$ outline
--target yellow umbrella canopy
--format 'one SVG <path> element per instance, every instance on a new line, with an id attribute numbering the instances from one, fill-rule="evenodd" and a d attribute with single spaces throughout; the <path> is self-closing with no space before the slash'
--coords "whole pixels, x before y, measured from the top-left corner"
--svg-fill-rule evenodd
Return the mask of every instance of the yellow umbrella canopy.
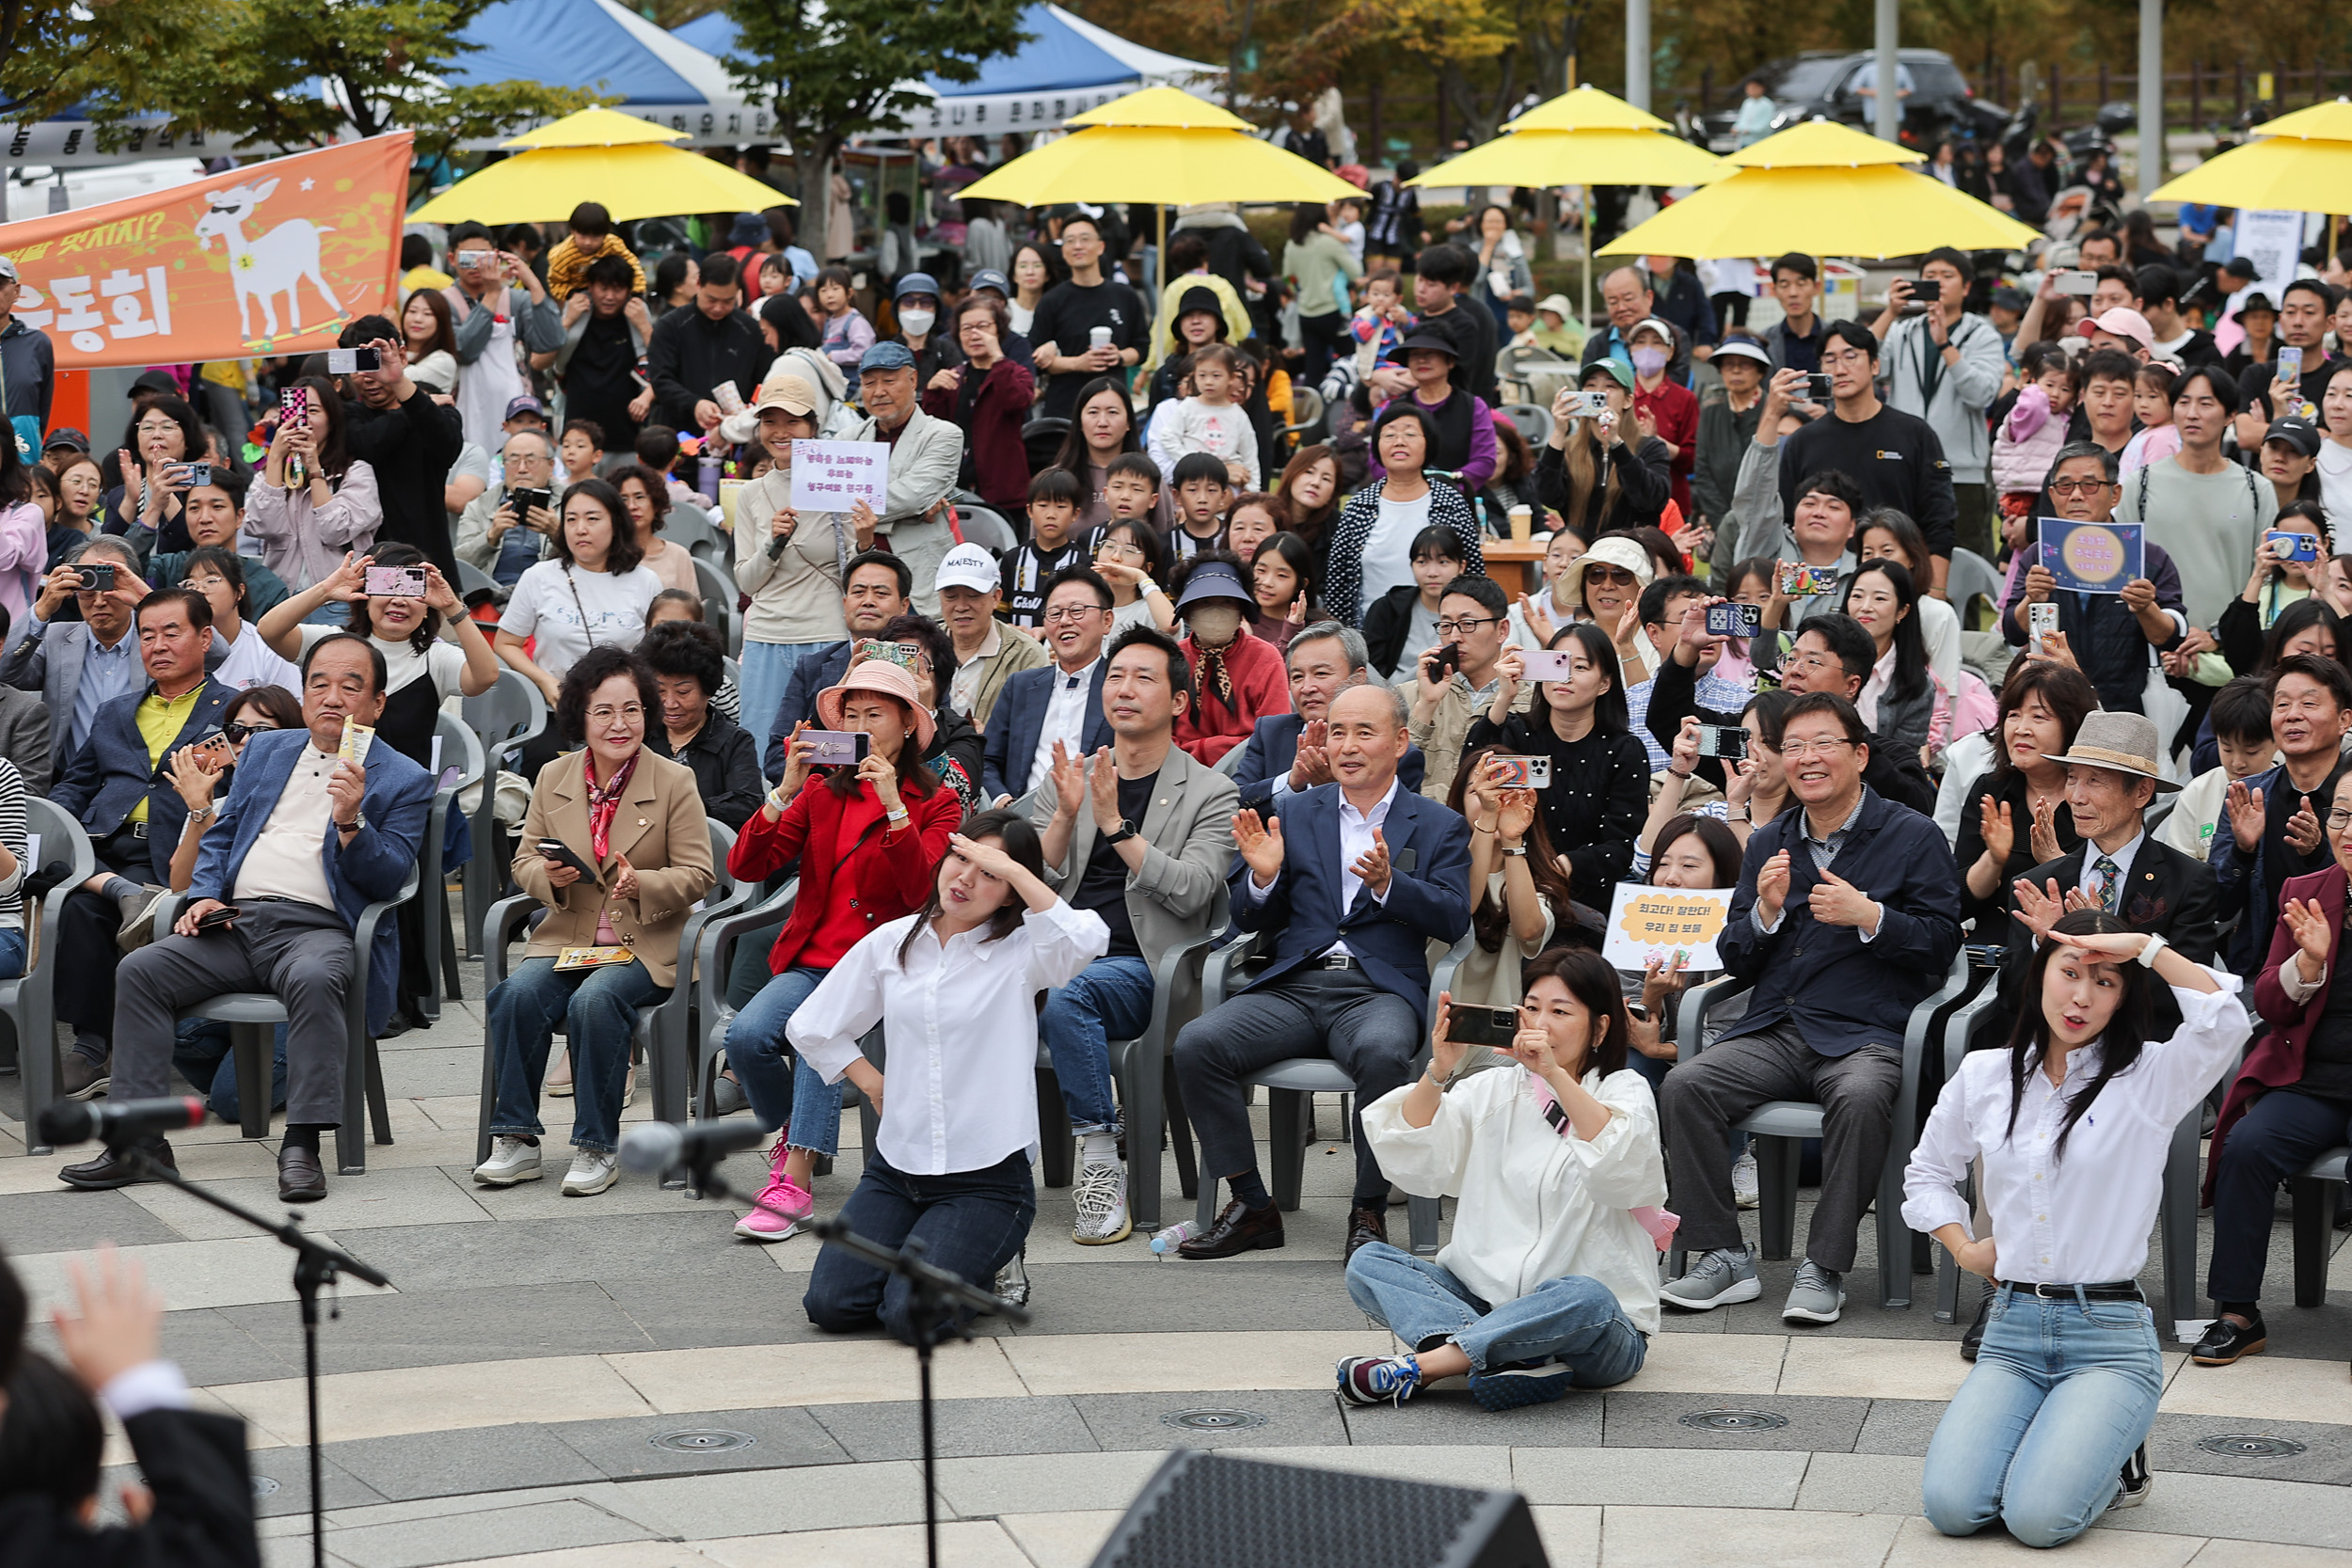
<path id="1" fill-rule="evenodd" d="M 1535 131 L 1576 132 L 1598 130 L 1672 132 L 1672 125 L 1619 98 L 1586 84 L 1546 102 L 1503 125 L 1506 134 Z"/>
<path id="2" fill-rule="evenodd" d="M 1543 187 L 1606 183 L 1668 186 L 1704 183 L 1732 172 L 1724 160 L 1680 138 L 1647 130 L 1610 128 L 1576 131 L 1521 130 L 1503 135 L 1406 182 L 1412 186 L 1514 186 Z"/>
<path id="3" fill-rule="evenodd" d="M 591 147 L 667 143 L 684 139 L 688 133 L 664 127 L 641 118 L 600 106 L 581 110 L 509 139 L 501 145 L 511 148 Z"/>
<path id="4" fill-rule="evenodd" d="M 1261 202 L 1322 202 L 1364 194 L 1327 170 L 1249 135 L 1247 122 L 1173 87 L 1146 88 L 1064 122 L 1078 129 L 1012 161 L 961 191 L 962 197 L 1036 206 L 1068 201 L 1184 204 L 1215 201 Z"/>
<path id="5" fill-rule="evenodd" d="M 1098 126 L 1113 126 L 1254 132 L 1252 125 L 1216 104 L 1172 87 L 1163 86 L 1144 88 L 1064 120 L 1065 126 L 1073 130 Z"/>
<path id="6" fill-rule="evenodd" d="M 1924 155 L 1839 123 L 1818 118 L 1791 127 L 1725 156 L 1725 162 L 1741 168 L 1771 169 L 1796 167 L 1854 167 L 1924 163 Z"/>
<path id="7" fill-rule="evenodd" d="M 409 214 L 411 221 L 447 223 L 473 220 L 490 223 L 562 221 L 582 201 L 601 201 L 615 221 L 710 213 L 757 212 L 780 205 L 797 205 L 792 198 L 726 165 L 667 144 L 635 144 L 546 147 L 519 152 L 459 182 Z"/>
<path id="8" fill-rule="evenodd" d="M 2340 97 L 2332 102 L 2312 105 L 2253 127 L 2250 135 L 2264 138 L 2280 137 L 2343 141 L 2352 141 L 2352 99 Z"/>
<path id="9" fill-rule="evenodd" d="M 2340 100 L 2302 109 L 2254 128 L 2255 140 L 2225 151 L 2150 193 L 2149 200 L 2211 203 L 2241 208 L 2334 213 L 2352 211 L 2352 102 Z"/>
<path id="10" fill-rule="evenodd" d="M 2014 249 L 2038 237 L 2038 231 L 1939 182 L 1889 164 L 1864 167 L 1747 169 L 1710 183 L 1601 248 L 1600 255 L 1657 254 L 1693 257 L 1771 255 L 1797 249 L 1810 254 L 1868 258 L 1911 255 L 1945 245 L 1966 249 Z"/>

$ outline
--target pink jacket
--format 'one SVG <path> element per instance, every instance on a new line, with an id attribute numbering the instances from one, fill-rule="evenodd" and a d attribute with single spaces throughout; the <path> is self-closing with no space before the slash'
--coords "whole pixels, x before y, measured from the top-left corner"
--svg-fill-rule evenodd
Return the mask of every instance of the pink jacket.
<path id="1" fill-rule="evenodd" d="M 1996 494 L 2038 493 L 2046 480 L 2057 452 L 2064 445 L 2068 420 L 2053 414 L 2046 392 L 2038 385 L 2026 386 L 1994 438 L 1991 453 L 1991 477 Z"/>
<path id="2" fill-rule="evenodd" d="M 275 485 L 257 473 L 248 492 L 246 521 L 247 532 L 260 544 L 263 562 L 295 593 L 303 592 L 339 568 L 345 551 L 365 551 L 372 544 L 383 516 L 377 484 L 371 466 L 363 460 L 352 460 L 342 483 L 324 506 L 314 506 L 309 486 L 293 491 Z"/>

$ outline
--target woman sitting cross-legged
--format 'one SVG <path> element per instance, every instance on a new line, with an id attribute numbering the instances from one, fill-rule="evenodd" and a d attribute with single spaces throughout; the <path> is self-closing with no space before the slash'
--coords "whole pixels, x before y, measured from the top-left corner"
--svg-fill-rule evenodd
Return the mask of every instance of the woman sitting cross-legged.
<path id="1" fill-rule="evenodd" d="M 565 1196 L 596 1195 L 614 1183 L 619 1121 L 639 1008 L 666 1000 L 677 979 L 677 943 L 691 911 L 715 882 L 707 821 L 691 770 L 644 747 L 647 723 L 660 721 L 655 673 L 635 652 L 607 645 L 589 649 L 566 667 L 555 713 L 564 737 L 586 742 L 539 771 L 512 870 L 516 882 L 548 910 L 530 937 L 523 962 L 488 995 L 486 1013 L 495 1092 L 492 1155 L 472 1172 L 478 1184 L 502 1186 L 540 1178 L 538 1099 L 555 1028 L 564 1028 L 575 1064 L 574 1158 L 562 1188 Z M 594 967 L 563 965 L 567 949 L 596 949 Z M 567 858 L 539 852 L 551 840 L 593 871 L 586 875 Z"/>
<path id="2" fill-rule="evenodd" d="M 1449 1038 L 1454 1005 L 1444 995 L 1424 1075 L 1361 1111 L 1362 1131 L 1390 1179 L 1409 1193 L 1458 1199 L 1451 1241 L 1433 1261 L 1378 1241 L 1359 1248 L 1345 1269 L 1351 1298 L 1412 1349 L 1403 1355 L 1346 1357 L 1338 1366 L 1338 1392 L 1352 1404 L 1401 1402 L 1432 1381 L 1468 1373 L 1471 1395 L 1489 1411 L 1559 1400 L 1574 1387 L 1612 1387 L 1637 1373 L 1660 1320 L 1657 1246 L 1634 1211 L 1663 1204 L 1667 1191 L 1657 1112 L 1648 1082 L 1627 1067 L 1628 1021 L 1614 970 L 1590 950 L 1554 949 L 1529 962 L 1510 1065 L 1447 1085 L 1469 1047 Z"/>
<path id="3" fill-rule="evenodd" d="M 839 1216 L 854 1232 L 892 1248 L 920 1237 L 928 1261 L 984 1289 L 1023 1248 L 1037 1209 L 1030 1166 L 1041 1141 L 1034 1071 L 1039 1046 L 1036 994 L 1067 985 L 1107 950 L 1111 933 L 1099 915 L 1065 905 L 1041 879 L 1042 846 L 1028 820 L 1009 811 L 977 814 L 952 838 L 922 910 L 876 928 L 849 952 L 793 1015 L 787 1031 L 792 1048 L 818 1076 L 835 1085 L 847 1074 L 881 1111 L 880 1126 L 862 1180 Z M 825 1331 L 851 1331 L 880 1325 L 909 1343 L 942 1325 L 916 1322 L 905 1280 L 828 1248 L 817 1258 L 803 1303 L 811 1322 Z M 859 1039 L 879 1022 L 884 1028 L 886 1069 L 878 1069 L 862 1054 Z"/>
<path id="4" fill-rule="evenodd" d="M 2086 909 L 2048 923 L 2025 981 L 2025 1003 L 2008 1050 L 1971 1053 L 1943 1089 L 1905 1172 L 1902 1220 L 1941 1242 L 1962 1267 L 1996 1283 L 1978 1361 L 1942 1417 L 1925 1457 L 1923 1489 L 1927 1520 L 1945 1535 L 1970 1536 L 1998 1519 L 2017 1542 L 2042 1548 L 2072 1541 L 2111 1507 L 2137 1506 L 2149 1493 L 2145 1446 L 2168 1376 L 2153 1315 L 2136 1281 L 2145 1264 L 2174 1128 L 2236 1062 L 2251 1027 L 2233 975 L 2189 962 L 2157 936 L 2128 929 L 2115 917 Z M 1969 1207 L 1955 1189 L 1979 1156 L 1990 1234 L 1971 1236 Z M 2157 986 L 2169 986 L 2184 1022 L 2168 1039 L 2150 1038 Z"/>
<path id="5" fill-rule="evenodd" d="M 841 683 L 819 693 L 816 705 L 823 729 L 865 734 L 871 750 L 856 766 L 817 767 L 805 722 L 792 735 L 783 779 L 740 832 L 728 862 L 739 879 L 760 879 L 800 861 L 800 892 L 768 958 L 772 976 L 735 1017 L 724 1042 L 728 1060 L 756 1117 L 778 1133 L 766 1189 L 735 1230 L 757 1243 L 781 1241 L 794 1234 L 815 1212 L 810 1189 L 811 1157 L 837 1152 L 843 1098 L 837 1077 L 829 1084 L 806 1060 L 786 1064 L 786 1025 L 852 947 L 882 925 L 910 913 L 930 881 L 962 813 L 959 799 L 921 761 L 934 736 L 934 720 L 907 668 L 885 659 L 869 657 L 850 667 Z"/>

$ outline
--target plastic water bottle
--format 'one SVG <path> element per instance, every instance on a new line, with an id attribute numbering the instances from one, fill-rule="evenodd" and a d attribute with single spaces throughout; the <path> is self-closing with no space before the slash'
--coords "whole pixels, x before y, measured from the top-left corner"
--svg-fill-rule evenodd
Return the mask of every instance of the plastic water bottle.
<path id="1" fill-rule="evenodd" d="M 1200 1233 L 1202 1227 L 1195 1221 L 1187 1220 L 1170 1226 L 1153 1234 L 1150 1242 L 1151 1250 L 1156 1259 L 1163 1260 L 1173 1254 L 1180 1243 Z"/>

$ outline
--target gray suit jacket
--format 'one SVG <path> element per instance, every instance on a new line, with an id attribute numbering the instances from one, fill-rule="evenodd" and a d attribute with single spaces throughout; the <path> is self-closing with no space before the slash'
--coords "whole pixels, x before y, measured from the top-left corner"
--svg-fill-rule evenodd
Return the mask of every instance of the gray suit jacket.
<path id="1" fill-rule="evenodd" d="M 1203 934 L 1216 891 L 1232 863 L 1234 847 L 1232 821 L 1239 798 L 1232 781 L 1171 744 L 1139 828 L 1148 846 L 1141 868 L 1130 874 L 1126 885 L 1126 908 L 1145 961 L 1155 966 L 1167 951 Z M 1095 847 L 1096 829 L 1091 805 L 1079 809 L 1063 863 L 1045 866 L 1045 880 L 1066 895 L 1075 891 Z M 1034 824 L 1042 835 L 1059 802 L 1050 781 L 1025 798 Z"/>
<path id="2" fill-rule="evenodd" d="M 86 622 L 67 621 L 41 626 L 37 635 L 20 636 L 0 664 L 0 682 L 24 691 L 39 693 L 49 713 L 64 715 L 70 722 L 90 631 Z M 34 788 L 31 776 L 20 761 L 20 772 L 26 772 L 27 788 Z"/>
<path id="3" fill-rule="evenodd" d="M 46 796 L 52 784 L 54 764 L 48 705 L 29 692 L 0 685 L 0 755 L 15 763 L 28 795 Z"/>

